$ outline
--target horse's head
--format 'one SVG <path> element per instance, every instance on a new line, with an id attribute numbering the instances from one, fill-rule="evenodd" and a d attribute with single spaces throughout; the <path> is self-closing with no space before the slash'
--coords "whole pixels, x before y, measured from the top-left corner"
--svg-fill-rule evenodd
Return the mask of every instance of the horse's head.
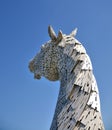
<path id="1" fill-rule="evenodd" d="M 50 25 L 48 28 L 48 32 L 51 39 L 51 40 L 46 43 L 47 44 L 42 45 L 40 52 L 30 61 L 29 66 L 30 71 L 34 73 L 34 77 L 37 79 L 40 79 L 42 75 L 43 76 L 50 80 L 55 81 L 55 80 L 59 80 L 59 60 L 61 63 L 63 52 L 66 42 L 64 37 L 66 37 L 68 39 L 66 35 L 64 33 L 63 35 L 61 31 L 60 30 L 57 37 L 54 31 Z M 72 37 L 76 34 L 76 30 L 74 30 L 71 34 L 71 38 Z M 70 36 L 70 35 L 68 36 L 69 38 Z"/>

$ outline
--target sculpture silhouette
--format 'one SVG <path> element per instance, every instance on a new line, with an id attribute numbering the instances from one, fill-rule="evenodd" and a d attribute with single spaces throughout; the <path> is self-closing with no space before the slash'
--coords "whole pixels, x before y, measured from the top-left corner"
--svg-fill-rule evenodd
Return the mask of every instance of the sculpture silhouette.
<path id="1" fill-rule="evenodd" d="M 63 34 L 60 30 L 57 37 L 51 25 L 48 28 L 49 37 L 50 35 L 51 40 L 46 43 L 47 44 L 42 45 L 40 52 L 30 61 L 29 66 L 30 71 L 34 73 L 34 77 L 40 80 L 41 76 L 45 76 L 48 80 L 54 81 L 59 80 L 60 82 L 60 89 L 57 103 L 53 120 L 51 126 L 50 130 L 104 130 L 100 109 L 100 105 L 99 94 L 96 81 L 94 76 L 93 74 L 92 65 L 89 57 L 86 52 L 85 48 L 82 45 L 75 37 L 77 30 L 76 28 L 71 34 L 67 35 Z"/>

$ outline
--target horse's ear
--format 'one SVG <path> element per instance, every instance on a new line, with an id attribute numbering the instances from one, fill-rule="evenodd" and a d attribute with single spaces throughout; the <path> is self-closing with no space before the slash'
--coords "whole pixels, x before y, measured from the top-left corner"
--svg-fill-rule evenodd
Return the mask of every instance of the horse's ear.
<path id="1" fill-rule="evenodd" d="M 56 35 L 52 27 L 50 26 L 48 26 L 48 33 L 51 39 L 51 40 L 56 41 L 57 37 L 56 39 Z"/>
<path id="2" fill-rule="evenodd" d="M 77 32 L 78 29 L 76 27 L 75 30 L 72 31 L 70 35 L 74 37 L 76 36 Z"/>
<path id="3" fill-rule="evenodd" d="M 58 34 L 57 41 L 56 40 L 57 43 L 61 41 L 63 39 L 63 35 L 61 29 Z"/>

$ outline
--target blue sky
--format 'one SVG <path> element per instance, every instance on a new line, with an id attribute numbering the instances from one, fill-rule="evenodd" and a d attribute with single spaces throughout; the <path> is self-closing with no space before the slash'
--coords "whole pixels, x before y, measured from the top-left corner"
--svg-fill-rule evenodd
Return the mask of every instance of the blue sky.
<path id="1" fill-rule="evenodd" d="M 49 130 L 50 125 L 52 120 L 57 98 L 58 94 L 59 86 L 59 82 L 51 82 L 43 78 L 40 80 L 34 80 L 33 75 L 29 72 L 28 67 L 28 63 L 31 58 L 35 55 L 40 48 L 41 45 L 50 39 L 47 32 L 47 28 L 50 23 L 53 26 L 57 34 L 60 28 L 64 33 L 68 34 L 76 27 L 78 28 L 78 32 L 76 37 L 85 47 L 91 59 L 93 64 L 94 72 L 99 87 L 101 102 L 102 114 L 105 126 L 107 130 L 112 129 L 112 86 L 112 45 L 112 0 L 83 0 L 37 0 L 0 0 L 0 65 L 0 130 Z"/>

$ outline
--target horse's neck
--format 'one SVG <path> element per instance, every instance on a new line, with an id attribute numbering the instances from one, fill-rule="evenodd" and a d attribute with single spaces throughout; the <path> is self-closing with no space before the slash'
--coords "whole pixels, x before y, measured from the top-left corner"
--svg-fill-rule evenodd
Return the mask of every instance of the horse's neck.
<path id="1" fill-rule="evenodd" d="M 82 61 L 80 63 L 81 58 L 80 55 L 82 55 L 78 52 L 76 52 L 76 49 L 75 44 L 73 44 L 66 46 L 64 49 L 63 55 L 60 59 L 60 64 L 57 66 L 59 66 L 60 76 L 60 87 L 57 103 L 55 111 L 54 118 L 56 118 L 56 117 L 61 111 L 65 105 L 69 102 L 70 102 L 70 99 L 69 98 L 73 88 L 75 80 L 77 76 L 81 71 L 81 69 L 82 65 L 81 67 L 82 62 L 81 64 Z M 81 47 L 83 46 L 80 43 L 79 45 L 82 49 L 81 51 L 85 52 L 85 49 Z M 87 55 L 83 54 L 83 58 Z M 62 59 L 63 61 L 63 62 L 61 61 Z M 76 58 L 78 59 L 75 59 Z"/>
<path id="2" fill-rule="evenodd" d="M 51 127 L 51 130 L 57 130 L 58 126 L 60 130 L 61 129 L 64 129 L 64 125 L 61 121 L 65 119 L 65 123 L 69 121 L 67 120 L 72 117 L 75 122 L 74 121 L 73 127 L 77 121 L 85 116 L 85 113 L 83 116 L 82 112 L 86 110 L 84 109 L 88 106 L 92 106 L 89 108 L 91 108 L 100 112 L 99 98 L 97 86 L 96 81 L 93 75 L 91 62 L 85 50 L 81 44 L 77 44 L 79 45 L 73 47 L 72 45 L 67 48 L 65 48 L 64 53 L 64 55 L 65 69 L 59 71 L 61 72 L 60 77 L 61 84 L 59 94 L 55 112 L 53 120 Z M 72 115 L 68 113 L 72 111 Z M 62 66 L 62 68 L 64 64 L 61 64 L 60 67 Z M 66 115 L 67 117 L 63 116 Z M 82 115 L 83 117 L 80 116 Z"/>
<path id="3" fill-rule="evenodd" d="M 65 104 L 66 103 L 69 101 L 69 98 L 75 83 L 77 77 L 80 75 L 81 71 L 85 70 L 88 71 L 92 70 L 92 67 L 91 62 L 87 54 L 86 53 L 85 49 L 76 39 L 77 43 L 76 45 L 74 44 L 68 44 L 64 49 L 63 53 L 64 53 L 62 57 L 61 56 L 60 61 L 63 59 L 63 62 L 59 62 L 61 63 L 59 65 L 60 77 L 60 89 L 57 103 L 56 112 L 57 111 L 59 111 L 55 113 L 59 113 Z M 60 106 L 62 107 L 60 109 L 58 108 L 57 107 L 61 107 Z"/>

